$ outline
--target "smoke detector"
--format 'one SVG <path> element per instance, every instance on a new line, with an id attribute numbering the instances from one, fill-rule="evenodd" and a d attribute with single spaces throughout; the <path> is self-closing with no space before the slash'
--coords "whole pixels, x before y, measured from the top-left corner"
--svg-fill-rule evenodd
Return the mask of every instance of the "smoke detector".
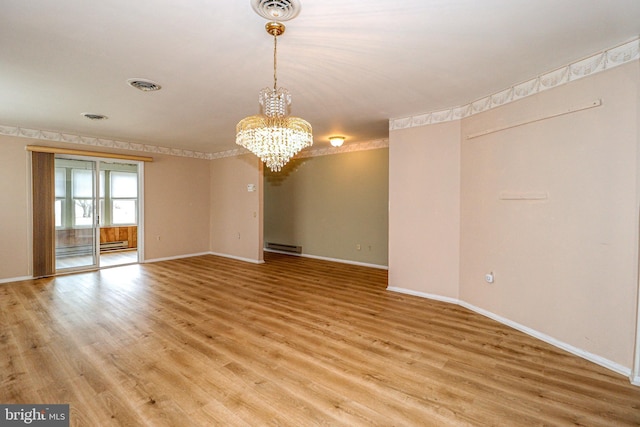
<path id="1" fill-rule="evenodd" d="M 267 20 L 280 22 L 290 20 L 296 17 L 299 13 L 301 8 L 299 0 L 251 0 L 252 7 L 256 13 Z"/>
<path id="2" fill-rule="evenodd" d="M 161 86 L 157 83 L 150 80 L 137 78 L 127 79 L 127 83 L 131 86 L 142 91 L 147 92 L 160 90 Z"/>

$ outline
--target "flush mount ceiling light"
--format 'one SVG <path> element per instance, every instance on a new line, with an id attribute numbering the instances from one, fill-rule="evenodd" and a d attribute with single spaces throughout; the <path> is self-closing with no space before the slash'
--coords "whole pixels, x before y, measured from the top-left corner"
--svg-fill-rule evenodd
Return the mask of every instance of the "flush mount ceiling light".
<path id="1" fill-rule="evenodd" d="M 259 94 L 260 114 L 244 118 L 236 125 L 236 143 L 247 149 L 260 158 L 272 171 L 277 172 L 299 151 L 313 144 L 312 126 L 303 119 L 289 115 L 291 96 L 287 89 L 277 86 L 277 37 L 284 33 L 286 27 L 280 22 L 268 22 L 265 26 L 268 33 L 274 37 L 274 81 L 273 88 L 264 88 Z"/>
<path id="2" fill-rule="evenodd" d="M 300 3 L 296 0 L 251 0 L 251 5 L 256 13 L 266 19 L 281 22 L 293 19 L 300 13 Z"/>
<path id="3" fill-rule="evenodd" d="M 137 78 L 127 79 L 127 83 L 131 86 L 142 91 L 146 92 L 157 91 L 161 89 L 161 86 L 157 83 L 150 80 Z"/>
<path id="4" fill-rule="evenodd" d="M 333 147 L 338 147 L 342 146 L 346 138 L 342 136 L 332 136 L 328 138 L 330 143 Z"/>
<path id="5" fill-rule="evenodd" d="M 80 114 L 82 115 L 82 116 L 88 119 L 97 121 L 109 119 L 108 118 L 106 115 L 91 113 L 85 112 Z"/>

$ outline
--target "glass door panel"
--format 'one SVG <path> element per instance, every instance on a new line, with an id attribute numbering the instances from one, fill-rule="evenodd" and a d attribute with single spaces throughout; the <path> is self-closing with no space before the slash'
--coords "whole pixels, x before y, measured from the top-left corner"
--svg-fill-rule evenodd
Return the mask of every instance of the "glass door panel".
<path id="1" fill-rule="evenodd" d="M 138 236 L 139 217 L 138 213 L 139 201 L 139 177 L 140 169 L 138 164 L 117 162 L 100 161 L 100 180 L 101 184 L 100 197 L 100 267 L 107 267 L 134 263 L 138 262 L 139 251 Z"/>
<path id="2" fill-rule="evenodd" d="M 96 214 L 97 161 L 60 158 L 55 158 L 55 220 L 56 228 L 55 253 L 56 271 L 97 267 L 98 263 L 97 224 Z"/>

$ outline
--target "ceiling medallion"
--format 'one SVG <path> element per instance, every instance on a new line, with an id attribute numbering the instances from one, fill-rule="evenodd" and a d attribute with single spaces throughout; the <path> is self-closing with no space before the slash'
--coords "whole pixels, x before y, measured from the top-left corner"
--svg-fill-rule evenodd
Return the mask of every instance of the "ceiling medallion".
<path id="1" fill-rule="evenodd" d="M 300 11 L 300 4 L 298 0 L 251 0 L 251 4 L 255 12 L 262 17 L 266 19 L 281 22 L 290 20 L 296 17 Z"/>

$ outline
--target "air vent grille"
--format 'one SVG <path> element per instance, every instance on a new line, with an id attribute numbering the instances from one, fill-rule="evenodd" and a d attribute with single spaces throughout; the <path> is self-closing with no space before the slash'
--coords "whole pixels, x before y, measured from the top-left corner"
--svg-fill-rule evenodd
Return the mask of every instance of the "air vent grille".
<path id="1" fill-rule="evenodd" d="M 82 116 L 91 120 L 106 120 L 108 117 L 104 115 L 100 114 L 91 113 L 85 112 L 86 113 L 82 113 Z"/>
<path id="2" fill-rule="evenodd" d="M 160 85 L 150 80 L 144 79 L 130 79 L 126 82 L 131 86 L 145 92 L 156 91 L 161 89 Z"/>
<path id="3" fill-rule="evenodd" d="M 299 13 L 301 8 L 298 0 L 252 0 L 251 3 L 254 10 L 257 14 L 266 19 L 281 22 L 290 20 L 296 17 Z"/>

